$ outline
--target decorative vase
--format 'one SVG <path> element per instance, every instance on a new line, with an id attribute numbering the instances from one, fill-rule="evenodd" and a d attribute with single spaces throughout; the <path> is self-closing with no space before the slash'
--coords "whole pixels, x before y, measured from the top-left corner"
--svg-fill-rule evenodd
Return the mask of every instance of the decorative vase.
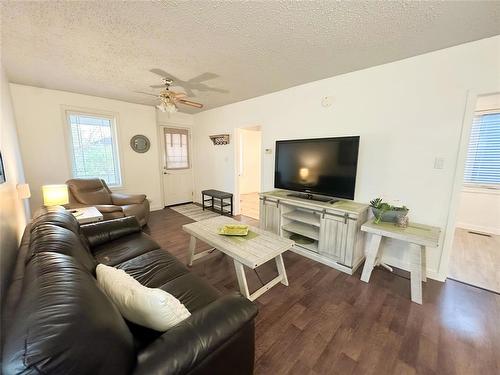
<path id="1" fill-rule="evenodd" d="M 406 228 L 408 227 L 409 219 L 406 212 L 405 214 L 401 213 L 401 214 L 397 216 L 397 221 L 396 225 L 401 228 Z"/>
<path id="2" fill-rule="evenodd" d="M 384 222 L 388 222 L 397 223 L 398 219 L 398 216 L 407 216 L 408 212 L 408 210 L 388 210 L 383 212 L 380 218 L 380 221 Z M 377 218 L 378 218 L 381 210 L 376 208 L 372 207 L 372 211 L 376 219 Z"/>

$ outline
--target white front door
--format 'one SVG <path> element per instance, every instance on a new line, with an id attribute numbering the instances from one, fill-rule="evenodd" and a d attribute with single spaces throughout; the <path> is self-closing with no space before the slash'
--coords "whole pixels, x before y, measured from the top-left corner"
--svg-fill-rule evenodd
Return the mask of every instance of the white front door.
<path id="1" fill-rule="evenodd" d="M 163 164 L 162 169 L 163 183 L 164 205 L 169 206 L 193 201 L 193 179 L 191 157 L 191 135 L 189 129 L 181 128 L 161 127 L 161 145 L 163 152 Z"/>

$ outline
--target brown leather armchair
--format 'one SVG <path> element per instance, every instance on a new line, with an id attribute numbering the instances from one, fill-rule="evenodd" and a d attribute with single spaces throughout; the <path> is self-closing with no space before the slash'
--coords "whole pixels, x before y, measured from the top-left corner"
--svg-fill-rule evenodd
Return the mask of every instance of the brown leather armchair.
<path id="1" fill-rule="evenodd" d="M 94 178 L 87 179 L 79 178 L 66 180 L 69 190 L 69 208 L 74 208 L 90 206 L 96 207 L 102 214 L 104 220 L 108 220 L 130 216 L 135 216 L 142 226 L 146 225 L 148 220 L 150 211 L 149 202 L 144 194 L 129 194 L 113 193 L 102 179 Z"/>

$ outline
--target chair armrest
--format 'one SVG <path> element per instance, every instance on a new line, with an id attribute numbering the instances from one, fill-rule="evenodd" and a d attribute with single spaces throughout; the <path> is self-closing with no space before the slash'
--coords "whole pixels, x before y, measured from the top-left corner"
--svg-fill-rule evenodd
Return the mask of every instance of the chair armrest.
<path id="1" fill-rule="evenodd" d="M 135 217 L 131 216 L 132 217 L 127 217 L 93 223 L 87 224 L 80 226 L 80 229 L 87 239 L 91 248 L 116 239 L 132 233 L 141 232 L 141 226 Z"/>
<path id="2" fill-rule="evenodd" d="M 249 325 L 257 314 L 258 310 L 255 304 L 238 294 L 231 294 L 222 297 L 194 313 L 187 319 L 170 329 L 139 353 L 135 374 L 182 374 L 187 373 L 241 330 Z"/>
<path id="3" fill-rule="evenodd" d="M 106 213 L 121 212 L 123 211 L 122 207 L 115 205 L 95 205 L 94 207 L 99 211 L 102 213 Z"/>
<path id="4" fill-rule="evenodd" d="M 111 193 L 111 197 L 113 204 L 118 205 L 139 204 L 143 203 L 146 198 L 146 194 L 129 194 L 115 193 Z"/>

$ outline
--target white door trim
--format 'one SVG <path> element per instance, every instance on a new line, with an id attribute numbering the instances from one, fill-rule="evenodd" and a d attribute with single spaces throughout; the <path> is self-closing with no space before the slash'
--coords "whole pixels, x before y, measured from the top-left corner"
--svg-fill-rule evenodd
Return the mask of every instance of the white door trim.
<path id="1" fill-rule="evenodd" d="M 163 140 L 164 128 L 182 129 L 188 131 L 188 136 L 190 144 L 189 151 L 189 156 L 191 172 L 191 183 L 192 191 L 194 191 L 194 167 L 193 150 L 194 146 L 193 143 L 192 128 L 183 124 L 172 122 L 163 122 L 158 122 L 158 128 L 157 132 L 158 142 L 158 146 L 159 174 L 160 178 L 161 200 L 161 205 L 162 209 L 166 207 L 165 204 L 164 183 L 163 168 L 166 164 L 165 157 L 165 150 L 163 144 Z M 197 201 L 193 195 L 193 202 Z"/>
<path id="2" fill-rule="evenodd" d="M 460 195 L 463 188 L 463 178 L 465 170 L 465 164 L 473 118 L 476 106 L 477 98 L 483 96 L 494 94 L 500 92 L 500 83 L 492 86 L 477 90 L 468 90 L 462 125 L 460 142 L 458 148 L 455 169 L 450 197 L 449 206 L 443 241 L 443 247 L 439 264 L 438 273 L 438 280 L 445 281 L 448 276 L 449 263 L 453 244 L 455 230 L 457 222 L 457 213 L 460 200 Z"/>

